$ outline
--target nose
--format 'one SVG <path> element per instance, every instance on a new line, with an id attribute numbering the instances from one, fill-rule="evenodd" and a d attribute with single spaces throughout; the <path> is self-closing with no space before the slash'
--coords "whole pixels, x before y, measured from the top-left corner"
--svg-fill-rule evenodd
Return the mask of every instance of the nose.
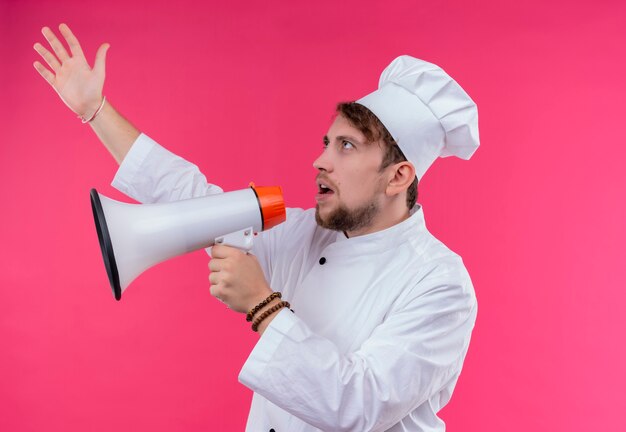
<path id="1" fill-rule="evenodd" d="M 326 148 L 318 157 L 313 163 L 313 167 L 320 171 L 332 172 L 332 162 L 330 157 L 328 148 Z"/>

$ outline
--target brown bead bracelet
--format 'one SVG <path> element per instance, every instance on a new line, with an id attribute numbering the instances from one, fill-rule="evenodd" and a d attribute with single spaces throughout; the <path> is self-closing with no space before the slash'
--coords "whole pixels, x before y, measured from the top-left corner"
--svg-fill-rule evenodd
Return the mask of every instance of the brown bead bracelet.
<path id="1" fill-rule="evenodd" d="M 252 325 L 252 330 L 256 332 L 258 331 L 258 327 L 261 323 L 265 319 L 275 312 L 283 308 L 283 307 L 290 308 L 290 303 L 286 301 L 282 301 L 278 303 L 262 313 L 259 317 L 255 319 Z"/>
<path id="2" fill-rule="evenodd" d="M 249 310 L 246 317 L 246 321 L 250 322 L 258 311 L 269 303 L 276 298 L 281 298 L 282 296 L 281 292 L 273 292 L 273 293 L 268 296 L 268 297 L 253 308 Z"/>

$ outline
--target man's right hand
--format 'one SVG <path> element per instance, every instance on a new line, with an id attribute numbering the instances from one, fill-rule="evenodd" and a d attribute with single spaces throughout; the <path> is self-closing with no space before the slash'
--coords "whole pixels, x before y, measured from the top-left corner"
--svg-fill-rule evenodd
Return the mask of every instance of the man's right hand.
<path id="1" fill-rule="evenodd" d="M 34 49 L 41 55 L 52 71 L 48 69 L 38 61 L 34 61 L 34 66 L 41 75 L 55 90 L 67 106 L 75 113 L 83 119 L 88 119 L 98 110 L 103 98 L 102 94 L 105 76 L 105 59 L 109 44 L 102 44 L 97 51 L 93 70 L 89 65 L 77 39 L 66 24 L 60 24 L 59 29 L 71 50 L 71 57 L 62 44 L 49 27 L 43 27 L 42 32 L 52 49 L 53 53 L 48 50 L 40 43 L 34 44 Z"/>
<path id="2" fill-rule="evenodd" d="M 34 66 L 41 75 L 55 90 L 67 106 L 75 113 L 84 120 L 90 120 L 89 124 L 100 140 L 120 165 L 140 133 L 139 130 L 114 109 L 108 100 L 104 104 L 103 93 L 103 88 L 105 77 L 105 59 L 109 44 L 102 44 L 97 51 L 93 69 L 89 66 L 78 41 L 66 24 L 60 24 L 59 29 L 71 50 L 71 57 L 67 52 L 62 43 L 48 27 L 42 28 L 42 32 L 52 49 L 52 53 L 38 42 L 33 47 L 42 57 L 51 69 L 46 68 L 38 61 L 34 62 Z"/>

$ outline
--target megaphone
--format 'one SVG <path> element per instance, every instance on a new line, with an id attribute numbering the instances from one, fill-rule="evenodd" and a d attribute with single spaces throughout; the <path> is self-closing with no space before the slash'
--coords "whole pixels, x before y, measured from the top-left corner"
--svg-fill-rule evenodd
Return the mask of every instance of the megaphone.
<path id="1" fill-rule="evenodd" d="M 100 194 L 93 188 L 90 192 L 91 202 L 95 224 L 106 270 L 115 299 L 120 301 L 122 293 L 136 277 L 152 266 L 173 257 L 221 243 L 247 250 L 251 249 L 254 234 L 282 223 L 286 218 L 285 206 L 280 186 L 256 187 L 252 185 L 246 189 L 168 203 L 146 204 L 130 204 L 117 201 Z"/>

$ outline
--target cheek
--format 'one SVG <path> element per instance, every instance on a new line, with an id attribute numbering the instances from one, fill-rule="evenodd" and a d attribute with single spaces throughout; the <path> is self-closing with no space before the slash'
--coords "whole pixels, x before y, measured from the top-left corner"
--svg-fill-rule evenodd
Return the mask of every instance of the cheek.
<path id="1" fill-rule="evenodd" d="M 370 199 L 373 193 L 379 190 L 380 179 L 377 178 L 371 175 L 371 173 L 366 173 L 362 171 L 358 171 L 348 178 L 343 180 L 339 185 L 340 189 L 340 194 L 343 200 L 347 202 L 360 202 L 366 199 Z"/>
<path id="2" fill-rule="evenodd" d="M 379 172 L 380 162 L 377 158 L 373 157 L 356 158 L 349 161 L 338 162 L 335 167 L 335 171 L 344 173 L 346 174 L 336 179 L 342 201 L 349 203 L 360 203 L 366 199 L 370 199 L 374 193 L 380 192 L 383 182 Z"/>

